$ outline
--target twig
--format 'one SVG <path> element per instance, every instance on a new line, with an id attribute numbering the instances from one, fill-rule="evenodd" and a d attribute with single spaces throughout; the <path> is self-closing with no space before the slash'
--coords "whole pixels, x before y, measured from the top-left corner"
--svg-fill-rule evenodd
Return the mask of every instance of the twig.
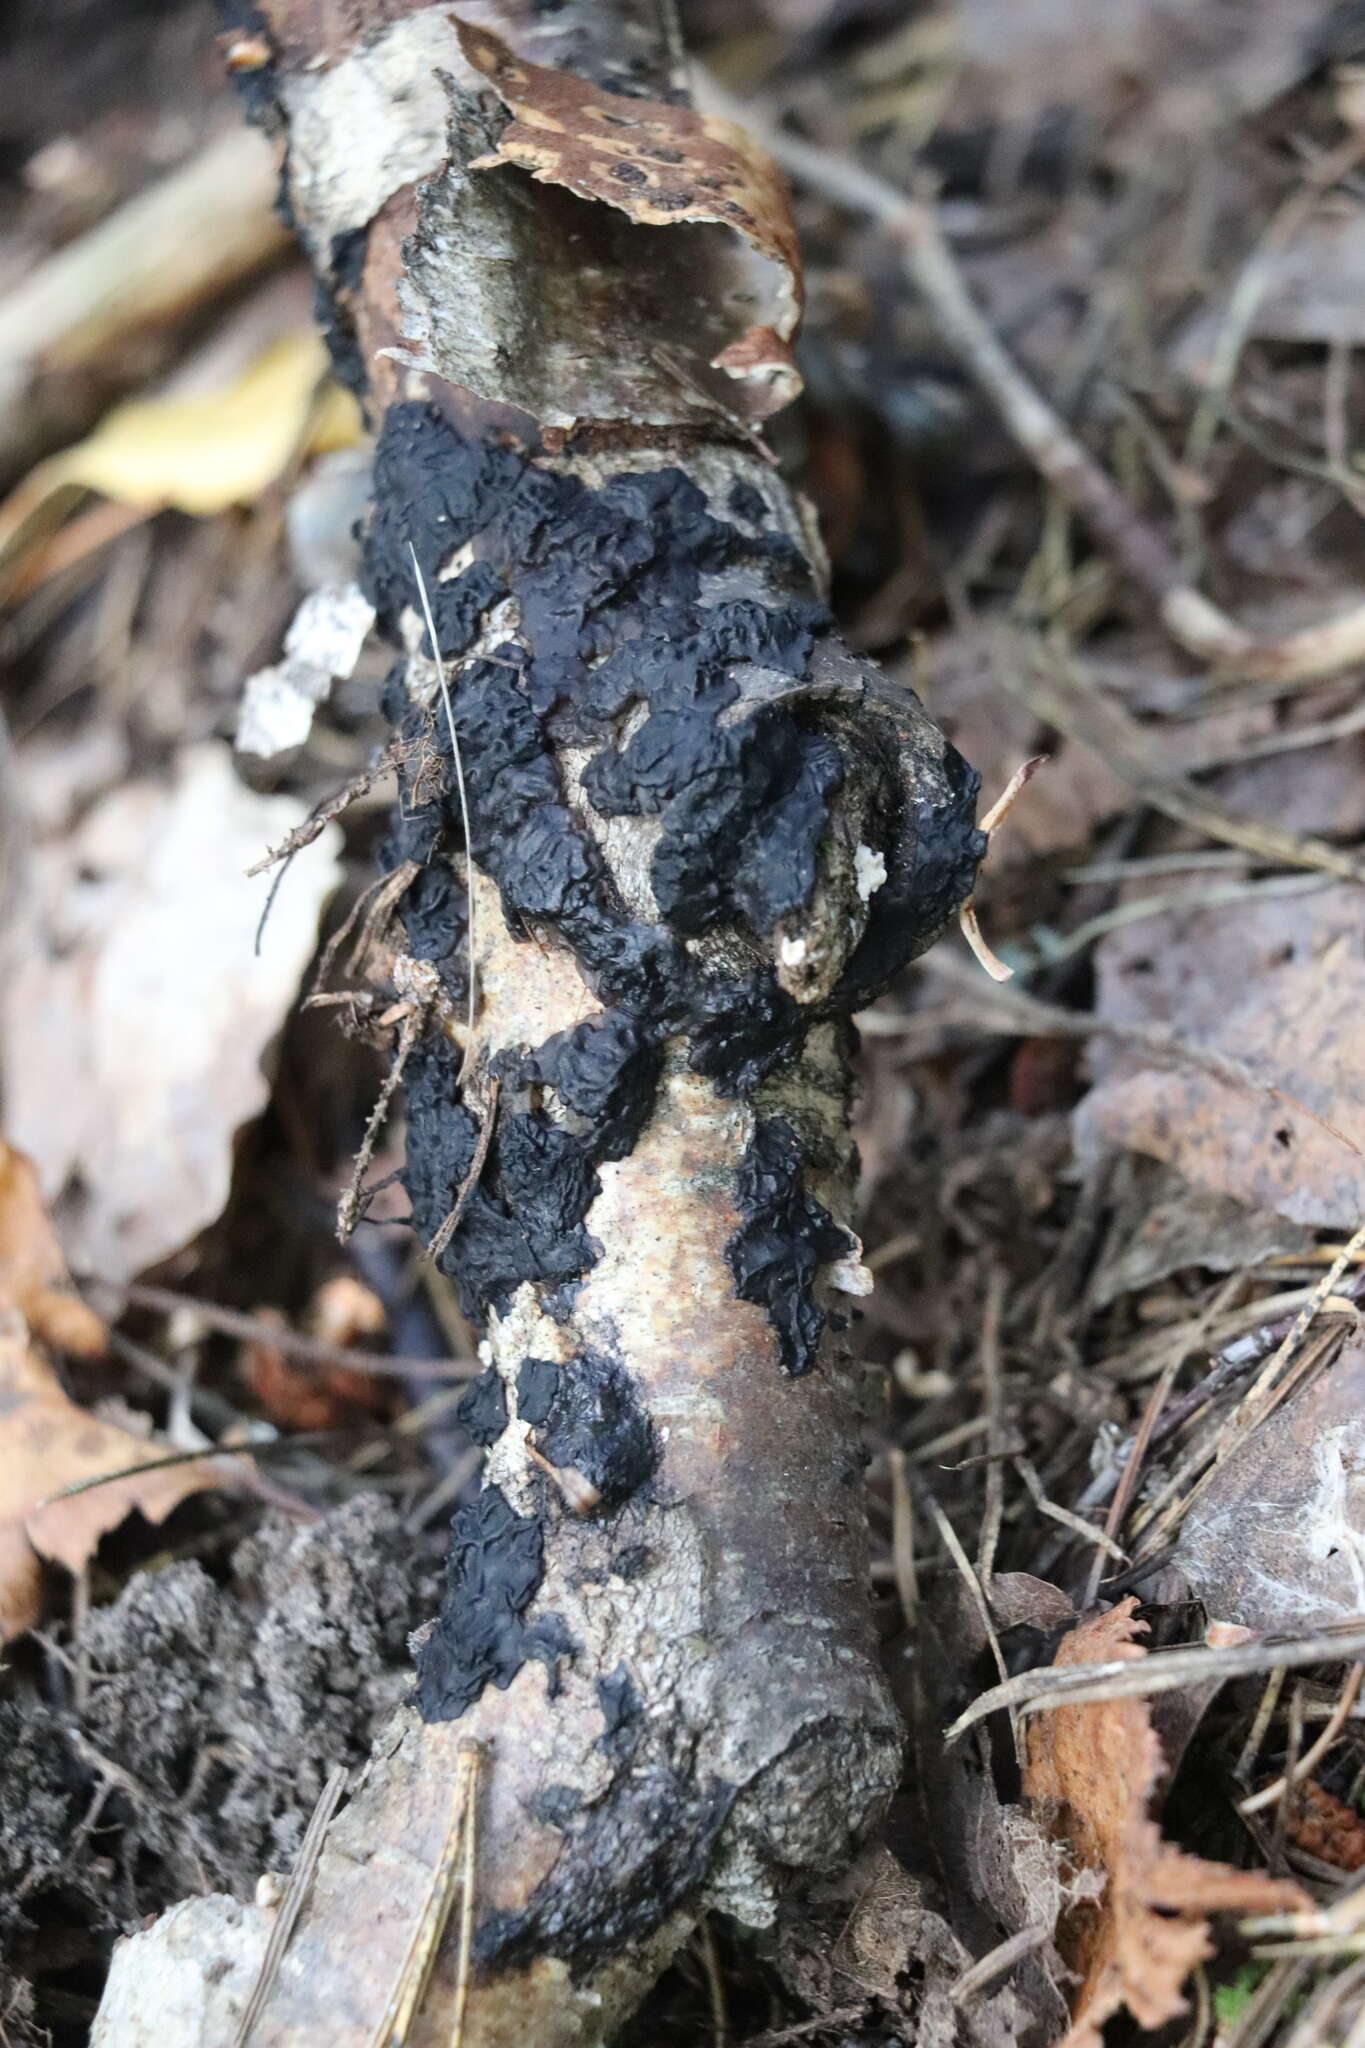
<path id="1" fill-rule="evenodd" d="M 467 1037 L 457 1081 L 458 1085 L 473 1053 L 477 1005 L 475 962 L 475 900 L 472 837 L 460 746 L 454 719 L 448 681 L 424 578 L 414 545 L 410 541 L 409 549 L 439 685 L 452 752 L 465 845 L 467 911 L 466 939 L 468 998 Z"/>
<path id="2" fill-rule="evenodd" d="M 960 2007 L 970 2002 L 991 1984 L 1012 1969 L 1016 1963 L 1042 1946 L 1052 1937 L 1054 1930 L 1052 1923 L 1044 1922 L 1025 1927 L 1003 1941 L 969 1967 L 951 1988 L 949 1997 L 952 2004 Z"/>
<path id="3" fill-rule="evenodd" d="M 1265 864 L 1310 869 L 1355 882 L 1365 881 L 1365 862 L 1357 854 L 1313 836 L 1297 834 L 1239 812 L 1185 778 L 1168 774 L 1153 760 L 1143 729 L 1121 706 L 1100 694 L 1077 662 L 1066 660 L 1056 648 L 1038 646 L 1037 652 L 1048 661 L 1047 675 L 1040 673 L 1038 665 L 1000 665 L 1001 680 L 1040 718 L 1095 749 L 1135 794 L 1173 820 L 1247 852 Z"/>
<path id="4" fill-rule="evenodd" d="M 245 871 L 252 878 L 290 857 L 316 840 L 329 823 L 370 790 L 375 782 L 396 764 L 400 742 L 396 740 L 390 742 L 373 764 L 360 770 L 340 789 L 318 803 L 304 820 L 290 831 L 288 836 Z"/>
<path id="5" fill-rule="evenodd" d="M 417 862 L 405 861 L 387 875 L 382 875 L 362 891 L 341 925 L 328 940 L 320 957 L 307 1000 L 307 1006 L 318 1006 L 321 991 L 325 989 L 340 951 L 363 917 L 362 930 L 348 962 L 348 971 L 355 972 L 360 958 L 370 945 L 379 920 L 388 916 L 421 870 Z"/>
<path id="6" fill-rule="evenodd" d="M 945 1731 L 944 1744 L 953 1745 L 972 1727 L 995 1712 L 1009 1709 L 1023 1716 L 1065 1705 L 1080 1705 L 1126 1697 L 1147 1696 L 1279 1668 L 1291 1669 L 1355 1658 L 1365 1651 L 1365 1620 L 1357 1620 L 1339 1629 L 1304 1638 L 1211 1648 L 1204 1645 L 1152 1653 L 1139 1660 L 1116 1660 L 1033 1670 L 1008 1679 L 978 1697 Z"/>
<path id="7" fill-rule="evenodd" d="M 892 1446 L 888 1454 L 892 1496 L 892 1555 L 896 1587 L 906 1627 L 913 1629 L 916 1621 L 918 1601 L 918 1577 L 916 1564 L 913 1496 L 909 1485 L 905 1452 L 900 1446 Z"/>
<path id="8" fill-rule="evenodd" d="M 266 1343 L 283 1354 L 320 1366 L 340 1367 L 391 1377 L 455 1380 L 470 1378 L 480 1370 L 476 1360 L 464 1359 L 438 1360 L 389 1354 L 381 1355 L 274 1326 L 271 1322 L 159 1286 L 99 1280 L 93 1284 L 121 1298 L 126 1305 L 170 1315 L 189 1310 L 211 1328 L 248 1342 Z"/>
<path id="9" fill-rule="evenodd" d="M 982 1317 L 980 1354 L 984 1407 L 988 1423 L 984 1507 L 978 1547 L 977 1569 L 984 1594 L 989 1601 L 1004 1506 L 1003 1428 L 1002 1405 L 1003 1395 L 1000 1356 L 1000 1333 L 1004 1294 L 1004 1268 L 997 1264 L 991 1267 Z"/>
<path id="10" fill-rule="evenodd" d="M 707 80 L 706 101 L 740 121 L 793 177 L 839 204 L 870 216 L 894 232 L 908 277 L 928 303 L 943 336 L 993 405 L 1018 445 L 1129 578 L 1152 598 L 1165 631 L 1195 657 L 1250 678 L 1298 684 L 1332 675 L 1365 659 L 1365 603 L 1323 624 L 1280 636 L 1259 636 L 1236 623 L 1187 581 L 1179 560 L 1162 535 L 1140 515 L 1008 354 L 977 307 L 940 229 L 933 206 L 923 198 L 910 198 L 848 158 L 795 137 L 765 118 L 751 103 L 740 106 Z"/>
<path id="11" fill-rule="evenodd" d="M 1365 136 L 1354 130 L 1338 145 L 1310 167 L 1302 184 L 1278 207 L 1239 275 L 1226 305 L 1212 349 L 1204 388 L 1187 436 L 1183 458 L 1185 466 L 1198 473 L 1207 461 L 1252 321 L 1271 279 L 1272 260 L 1301 231 L 1325 192 L 1355 169 L 1365 151 Z"/>
<path id="12" fill-rule="evenodd" d="M 500 1087 L 500 1077 L 493 1075 L 490 1081 L 485 1111 L 469 1166 L 458 1190 L 454 1204 L 427 1248 L 432 1261 L 438 1264 L 458 1227 L 467 1205 L 480 1180 L 488 1155 L 497 1117 Z"/>
<path id="13" fill-rule="evenodd" d="M 1308 1777 L 1337 1739 L 1351 1713 L 1365 1678 L 1365 1663 L 1356 1662 L 1351 1667 L 1329 1719 L 1318 1736 L 1293 1767 L 1269 1785 L 1238 1802 L 1238 1811 L 1245 1816 L 1257 1812 L 1278 1801 L 1290 1787 Z"/>
<path id="14" fill-rule="evenodd" d="M 1116 1490 L 1105 1521 L 1102 1542 L 1106 1548 L 1113 1548 L 1134 1494 L 1152 1436 L 1171 1387 L 1185 1356 L 1181 1349 L 1173 1354 L 1149 1396 L 1137 1431 L 1122 1469 Z M 1098 1548 L 1092 1562 L 1082 1605 L 1087 1609 L 1095 1603 L 1103 1568 L 1103 1550 Z"/>
<path id="15" fill-rule="evenodd" d="M 1167 1027 L 1120 1024 L 1088 1012 L 1073 1011 L 1015 989 L 994 991 L 983 1015 L 979 1006 L 972 1020 L 980 1029 L 1007 1035 L 1111 1038 L 1115 1043 L 1141 1052 L 1156 1065 L 1176 1070 L 1185 1065 L 1203 1072 L 1230 1088 L 1246 1090 L 1285 1106 L 1308 1118 L 1358 1159 L 1365 1158 L 1365 1152 L 1350 1136 L 1288 1091 L 1260 1078 L 1246 1063 L 1226 1053 L 1182 1039 Z M 925 968 L 940 978 L 962 983 L 966 977 L 963 964 L 942 949 L 925 957 Z M 969 985 L 976 996 L 980 989 L 973 976 Z"/>
<path id="16" fill-rule="evenodd" d="M 355 1228 L 361 1214 L 365 1179 L 381 1129 L 424 1021 L 424 1006 L 415 1003 L 405 1006 L 394 1056 L 373 1108 L 353 1164 L 351 1180 L 337 1207 L 337 1238 L 343 1245 Z"/>
<path id="17" fill-rule="evenodd" d="M 1052 1501 L 1047 1495 L 1040 1476 L 1031 1461 L 1021 1454 L 1015 1454 L 1012 1460 L 1039 1512 L 1064 1527 L 1122 1565 L 1128 1562 L 1127 1554 L 1108 1532 Z M 1094 1594 L 1088 1593 L 1085 1605 L 1093 1604 Z"/>
<path id="18" fill-rule="evenodd" d="M 233 2048 L 248 2048 L 249 2038 L 262 2013 L 302 1909 L 323 1845 L 324 1838 L 347 1782 L 347 1770 L 339 1765 L 330 1775 L 312 1813 L 284 1897 L 281 1902 L 258 1973 L 234 2039 Z"/>
<path id="19" fill-rule="evenodd" d="M 1302 1367 L 1292 1373 L 1285 1371 L 1314 1320 L 1334 1294 L 1338 1283 L 1365 1246 L 1365 1223 L 1342 1247 L 1285 1334 L 1273 1356 L 1241 1398 L 1219 1432 L 1217 1442 L 1198 1451 L 1185 1461 L 1156 1498 L 1146 1504 L 1140 1526 L 1152 1529 L 1147 1548 L 1165 1542 L 1226 1459 L 1283 1400 L 1302 1377 Z M 1184 1495 L 1183 1486 L 1203 1468 L 1191 1491 Z"/>

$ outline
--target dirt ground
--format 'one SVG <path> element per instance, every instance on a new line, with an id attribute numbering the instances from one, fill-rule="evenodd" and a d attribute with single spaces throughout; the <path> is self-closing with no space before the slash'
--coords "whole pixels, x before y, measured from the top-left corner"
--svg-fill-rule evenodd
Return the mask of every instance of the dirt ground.
<path id="1" fill-rule="evenodd" d="M 1244 2048 L 1365 2043 L 1364 1481 L 1365 971 L 1365 457 L 1365 8 L 1345 0 L 924 0 L 684 0 L 687 45 L 721 87 L 815 151 L 792 175 L 808 290 L 800 403 L 771 424 L 773 450 L 817 505 L 842 630 L 918 693 L 997 799 L 1023 763 L 1045 757 L 996 829 L 974 909 L 996 980 L 954 935 L 860 1018 L 861 1236 L 877 1287 L 860 1303 L 873 1594 L 887 1671 L 909 1731 L 905 1776 L 882 1841 L 762 1934 L 711 1917 L 656 1989 L 626 2039 L 728 2048 L 1162 2041 Z M 413 1250 L 401 1187 L 386 1185 L 344 1247 L 334 1229 L 393 1049 L 343 1031 L 342 964 L 364 914 L 393 784 L 380 772 L 287 867 L 256 953 L 268 882 L 239 875 L 377 758 L 384 653 L 340 621 L 336 672 L 315 687 L 281 668 L 288 624 L 306 593 L 353 579 L 368 452 L 353 403 L 321 380 L 309 278 L 269 210 L 270 173 L 233 171 L 233 251 L 190 292 L 156 290 L 191 246 L 228 245 L 222 172 L 195 190 L 193 166 L 245 137 L 204 0 L 13 7 L 0 90 L 0 748 L 0 1444 L 0 2044 L 85 2042 L 116 1939 L 176 1900 L 288 1873 L 330 1773 L 355 1769 L 411 1681 L 410 1635 L 433 1613 L 450 1513 L 477 1483 L 479 1451 L 454 1414 L 478 1348 L 445 1280 Z M 138 265 L 99 236 L 121 208 L 189 176 L 134 307 L 86 345 L 80 327 Z M 850 204 L 838 172 L 852 162 L 929 211 L 950 281 Z M 366 1159 L 371 1184 L 402 1166 L 399 1105 Z M 128 1477 L 152 1439 L 184 1460 L 149 1488 Z M 1019 393 L 1048 408 L 1031 439 Z"/>

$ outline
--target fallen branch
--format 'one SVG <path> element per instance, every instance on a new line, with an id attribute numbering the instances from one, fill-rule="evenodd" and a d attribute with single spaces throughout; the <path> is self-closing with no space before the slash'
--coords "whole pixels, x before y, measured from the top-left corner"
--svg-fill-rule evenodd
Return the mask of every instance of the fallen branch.
<path id="1" fill-rule="evenodd" d="M 475 28 L 432 6 L 262 0 L 255 18 L 274 58 L 252 85 L 288 142 L 288 198 L 331 310 L 330 337 L 378 426 L 365 590 L 397 655 L 383 703 L 399 734 L 400 801 L 385 861 L 414 869 L 397 910 L 407 943 L 385 948 L 387 1014 L 431 991 L 407 1064 L 407 1184 L 418 1233 L 486 1335 L 487 1367 L 460 1412 L 488 1453 L 482 1490 L 455 1513 L 446 1596 L 419 1649 L 417 1687 L 322 1846 L 307 1901 L 252 2036 L 253 2048 L 369 2048 L 413 2008 L 412 2042 L 449 2042 L 466 1995 L 465 2042 L 557 2045 L 607 2037 L 709 1907 L 763 1925 L 794 1880 L 846 1861 L 898 1781 L 901 1737 L 869 1623 L 856 1394 L 839 1301 L 868 1284 L 854 1234 L 849 1017 L 957 916 L 985 846 L 973 823 L 976 780 L 916 703 L 834 639 L 803 514 L 761 448 L 760 422 L 791 395 L 800 274 L 781 180 L 744 137 L 679 105 L 680 67 L 651 10 L 582 0 L 546 12 L 480 2 Z M 451 1775 L 463 1741 L 482 1744 L 477 1874 L 418 2001 L 431 1899 L 452 1906 Z"/>

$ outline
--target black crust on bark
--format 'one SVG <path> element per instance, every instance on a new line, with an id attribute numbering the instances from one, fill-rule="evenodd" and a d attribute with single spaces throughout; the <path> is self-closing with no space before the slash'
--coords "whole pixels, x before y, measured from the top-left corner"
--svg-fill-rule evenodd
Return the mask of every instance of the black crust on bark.
<path id="1" fill-rule="evenodd" d="M 506 1428 L 508 1417 L 505 1386 L 495 1367 L 488 1366 L 473 1380 L 456 1405 L 456 1419 L 474 1443 L 486 1448 L 496 1441 Z"/>
<path id="2" fill-rule="evenodd" d="M 457 1719 L 479 1696 L 487 1682 L 505 1690 L 525 1662 L 533 1656 L 546 1664 L 553 1691 L 558 1658 L 572 1654 L 574 1646 L 563 1623 L 552 1613 L 528 1622 L 523 1616 L 540 1585 L 543 1569 L 543 1530 L 539 1519 L 517 1515 L 498 1486 L 488 1485 L 451 1520 L 452 1542 L 440 1618 L 418 1655 L 418 1702 L 425 1721 Z"/>
<path id="3" fill-rule="evenodd" d="M 579 1470 L 597 1490 L 603 1514 L 619 1509 L 650 1480 L 658 1462 L 658 1445 L 650 1420 L 639 1404 L 630 1375 L 619 1362 L 599 1352 L 586 1349 L 558 1366 L 537 1358 L 524 1360 L 518 1374 L 517 1399 L 519 1417 L 540 1431 L 537 1446 L 554 1467 Z"/>
<path id="4" fill-rule="evenodd" d="M 481 1183 L 468 1197 L 462 1218 L 440 1260 L 441 1269 L 455 1281 L 465 1314 L 482 1318 L 490 1307 L 505 1308 L 522 1282 L 537 1281 L 551 1287 L 579 1276 L 596 1261 L 600 1250 L 581 1224 L 599 1188 L 589 1147 L 539 1112 L 500 1115 Z M 458 1056 L 447 1039 L 433 1036 L 414 1047 L 407 1066 L 408 1142 L 404 1178 L 418 1235 L 429 1243 L 454 1207 L 474 1158 L 480 1127 L 460 1103 L 457 1084 Z"/>
<path id="5" fill-rule="evenodd" d="M 661 1054 L 643 1027 L 620 1011 L 609 1010 L 547 1040 L 523 1063 L 524 1080 L 553 1087 L 563 1105 L 587 1123 L 591 1130 L 595 1161 L 628 1157 L 651 1111 Z"/>
<path id="6" fill-rule="evenodd" d="M 820 1266 L 848 1254 L 854 1248 L 851 1238 L 803 1188 L 803 1148 L 789 1123 L 778 1117 L 758 1122 L 737 1175 L 737 1199 L 743 1221 L 726 1249 L 740 1298 L 765 1306 L 777 1332 L 783 1364 L 788 1373 L 797 1377 L 815 1367 L 827 1316 L 814 1297 L 814 1281 Z"/>
<path id="7" fill-rule="evenodd" d="M 535 1282 L 542 1312 L 562 1322 L 574 1288 L 601 1253 L 585 1227 L 603 1162 L 628 1156 L 650 1116 L 666 1039 L 723 1094 L 745 1096 L 799 1054 L 813 1022 L 838 1020 L 931 940 L 969 891 L 982 845 L 972 817 L 976 778 L 950 751 L 908 779 L 937 798 L 906 796 L 907 698 L 874 690 L 855 663 L 823 700 L 816 661 L 829 622 L 798 549 L 772 526 L 762 490 L 737 484 L 722 520 L 679 468 L 609 477 L 599 486 L 537 465 L 509 442 L 465 439 L 434 406 L 406 402 L 388 410 L 377 452 L 364 581 L 383 630 L 400 645 L 405 615 L 422 617 L 410 545 L 428 592 L 460 742 L 474 861 L 498 888 L 509 932 L 523 943 L 567 944 L 605 1011 L 539 1045 L 500 1053 L 498 1118 L 482 1171 L 440 1261 L 472 1318 L 506 1309 L 519 1285 Z M 585 1961 L 635 1939 L 698 1883 L 734 1794 L 724 1785 L 698 1790 L 665 1764 L 631 1775 L 588 1809 L 554 1801 L 567 1853 L 522 1914 L 483 1925 L 484 1958 L 549 1951 Z M 459 1715 L 489 1680 L 502 1687 L 530 1655 L 553 1663 L 569 1646 L 555 1616 L 524 1620 L 542 1579 L 541 1522 L 516 1514 L 495 1486 L 457 1514 L 448 1594 L 419 1666 L 419 1704 L 427 1719 Z M 760 1121 L 738 1177 L 739 1228 L 728 1249 L 738 1294 L 767 1309 L 789 1374 L 813 1368 L 827 1318 L 813 1294 L 817 1271 L 852 1243 L 802 1185 L 803 1147 L 788 1122 Z M 408 699 L 401 664 L 385 686 L 384 709 L 401 733 L 400 806 L 384 859 L 420 867 L 400 909 L 413 953 L 436 963 L 448 988 L 460 975 L 466 908 L 457 875 L 462 828 L 446 721 Z M 516 1406 L 551 1465 L 578 1470 L 599 1494 L 595 1513 L 617 1523 L 653 1478 L 659 1445 L 624 1365 L 602 1352 L 580 1350 L 568 1361 L 523 1360 Z M 855 762 L 891 869 L 843 982 L 825 1003 L 803 1006 L 779 986 L 765 939 L 812 902 L 832 800 Z M 416 1046 L 408 1064 L 408 1185 L 415 1229 L 429 1243 L 462 1194 L 481 1125 L 459 1100 L 455 1049 L 438 1035 Z M 597 840 L 573 804 L 602 815 L 658 817 L 650 877 L 660 921 L 640 923 L 620 900 Z M 631 1745 L 626 1675 L 601 1698 L 609 1744 Z M 470 1432 L 488 1441 L 505 1410 L 491 1385 L 468 1398 Z M 487 614 L 504 596 L 514 602 L 515 632 L 489 646 Z M 566 748 L 587 759 L 576 795 L 563 779 Z"/>
<path id="8" fill-rule="evenodd" d="M 700 1787 L 662 1763 L 641 1770 L 625 1761 L 602 1798 L 574 1813 L 571 1800 L 554 1801 L 551 1786 L 541 1804 L 541 1817 L 565 1831 L 565 1846 L 558 1863 L 519 1912 L 491 1912 L 481 1922 L 474 1937 L 474 1958 L 480 1966 L 511 1967 L 549 1952 L 582 1969 L 647 1937 L 674 1908 L 698 1889 L 710 1863 L 713 1847 L 734 1802 L 736 1788 L 719 1779 Z"/>
<path id="9" fill-rule="evenodd" d="M 333 235 L 326 267 L 315 269 L 314 316 L 328 347 L 334 377 L 364 403 L 370 384 L 346 294 L 360 294 L 368 246 L 368 225 Z"/>

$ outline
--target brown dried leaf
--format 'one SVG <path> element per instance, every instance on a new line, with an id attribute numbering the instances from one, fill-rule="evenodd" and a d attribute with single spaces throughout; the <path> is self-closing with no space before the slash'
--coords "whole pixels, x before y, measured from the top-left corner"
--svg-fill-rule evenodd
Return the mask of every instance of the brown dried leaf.
<path id="1" fill-rule="evenodd" d="M 1213 1952 L 1207 1917 L 1211 1912 L 1307 1908 L 1308 1899 L 1297 1884 L 1195 1858 L 1163 1842 L 1151 1809 L 1168 1767 L 1145 1700 L 1126 1698 L 1057 1709 L 1039 1715 L 1029 1727 L 1025 1791 L 1030 1799 L 1048 1808 L 1080 1874 L 1097 1873 L 1105 1880 L 1100 1902 L 1073 1905 L 1059 1926 L 1058 1945 L 1081 1980 L 1065 2048 L 1099 2048 L 1104 2022 L 1126 2007 L 1143 2027 L 1159 2027 L 1185 2010 L 1182 1985 L 1194 1966 Z M 1131 1595 L 1109 1611 L 1089 1618 L 1063 1640 L 1054 1662 L 1060 1666 L 1145 1655 L 1133 1639 L 1146 1625 L 1132 1619 L 1136 1601 Z"/>
<path id="2" fill-rule="evenodd" d="M 1290 1838 L 1301 1851 L 1342 1871 L 1353 1872 L 1365 1869 L 1365 1821 L 1356 1809 L 1314 1781 L 1309 1780 L 1296 1788 L 1289 1812 L 1288 1829 Z"/>
<path id="3" fill-rule="evenodd" d="M 1125 1051 L 1093 1050 L 1097 1084 L 1077 1110 L 1077 1140 L 1129 1146 L 1167 1161 L 1192 1181 L 1304 1224 L 1354 1228 L 1365 1211 L 1365 1060 L 1358 1020 L 1365 1001 L 1365 962 L 1359 946 L 1360 894 L 1342 884 L 1311 895 L 1171 911 L 1109 935 L 1098 949 L 1098 1013 L 1108 1024 L 1170 1027 L 1184 1040 L 1240 1062 L 1253 1084 L 1238 1088 L 1193 1065 L 1153 1068 Z"/>
<path id="4" fill-rule="evenodd" d="M 752 259 L 746 267 L 748 291 L 735 299 L 737 333 L 708 360 L 736 382 L 736 409 L 759 421 L 789 403 L 801 387 L 790 344 L 801 313 L 801 261 L 785 183 L 776 166 L 743 130 L 723 118 L 665 102 L 607 93 L 575 75 L 519 59 L 491 30 L 452 17 L 465 59 L 494 86 L 512 116 L 493 150 L 473 160 L 471 170 L 514 164 L 536 179 L 613 206 L 641 226 L 718 223 L 738 236 Z"/>
<path id="5" fill-rule="evenodd" d="M 1362 1608 L 1361 1559 L 1365 1544 L 1365 1342 L 1357 1336 L 1349 1340 L 1329 1369 L 1312 1380 L 1227 1453 L 1185 1515 L 1175 1561 L 1207 1608 L 1259 1631 L 1309 1632 L 1358 1615 Z"/>
<path id="6" fill-rule="evenodd" d="M 43 1356 L 30 1341 L 31 1332 L 64 1349 L 98 1356 L 106 1347 L 105 1326 L 67 1287 L 63 1256 L 39 1192 L 35 1169 L 24 1155 L 0 1140 L 0 1643 L 30 1627 L 40 1613 L 41 1556 L 62 1563 L 74 1574 L 89 1561 L 102 1535 L 117 1526 L 135 1508 L 157 1524 L 193 1491 L 224 1485 L 231 1471 L 225 1461 L 185 1463 L 134 1473 L 128 1468 L 151 1465 L 163 1454 L 147 1440 L 91 1415 L 70 1400 Z M 54 1499 L 66 1488 L 116 1473 L 125 1475 L 75 1495 Z"/>
<path id="7" fill-rule="evenodd" d="M 85 1356 L 98 1356 L 106 1349 L 107 1335 L 103 1321 L 72 1292 L 60 1246 L 41 1197 L 33 1162 L 0 1139 L 0 1308 L 16 1309 L 35 1335 L 57 1348 Z"/>
<path id="8" fill-rule="evenodd" d="M 235 1134 L 263 1107 L 270 1089 L 262 1059 L 284 1022 L 316 942 L 319 911 L 337 876 L 335 826 L 293 867 L 256 953 L 254 936 L 269 883 L 245 878 L 248 866 L 302 818 L 298 799 L 258 794 L 243 785 L 219 742 L 181 748 L 167 779 L 133 778 L 106 792 L 72 827 L 30 837 L 23 912 L 7 936 L 7 965 L 0 979 L 0 1045 L 8 1132 L 32 1159 L 62 1239 L 76 1267 L 119 1281 L 165 1260 L 220 1214 L 229 1192 Z"/>
<path id="9" fill-rule="evenodd" d="M 40 1610 L 41 1556 L 77 1572 L 90 1560 L 101 1538 L 136 1508 L 151 1522 L 159 1523 L 192 1492 L 224 1485 L 230 1471 L 225 1462 L 203 1461 L 135 1472 L 128 1468 L 151 1465 L 163 1454 L 151 1443 L 83 1411 L 63 1392 L 47 1362 L 27 1343 L 21 1318 L 14 1309 L 0 1310 L 0 1640 L 7 1640 L 33 1624 Z M 115 1473 L 126 1475 L 77 1494 L 54 1499 L 65 1488 Z"/>

